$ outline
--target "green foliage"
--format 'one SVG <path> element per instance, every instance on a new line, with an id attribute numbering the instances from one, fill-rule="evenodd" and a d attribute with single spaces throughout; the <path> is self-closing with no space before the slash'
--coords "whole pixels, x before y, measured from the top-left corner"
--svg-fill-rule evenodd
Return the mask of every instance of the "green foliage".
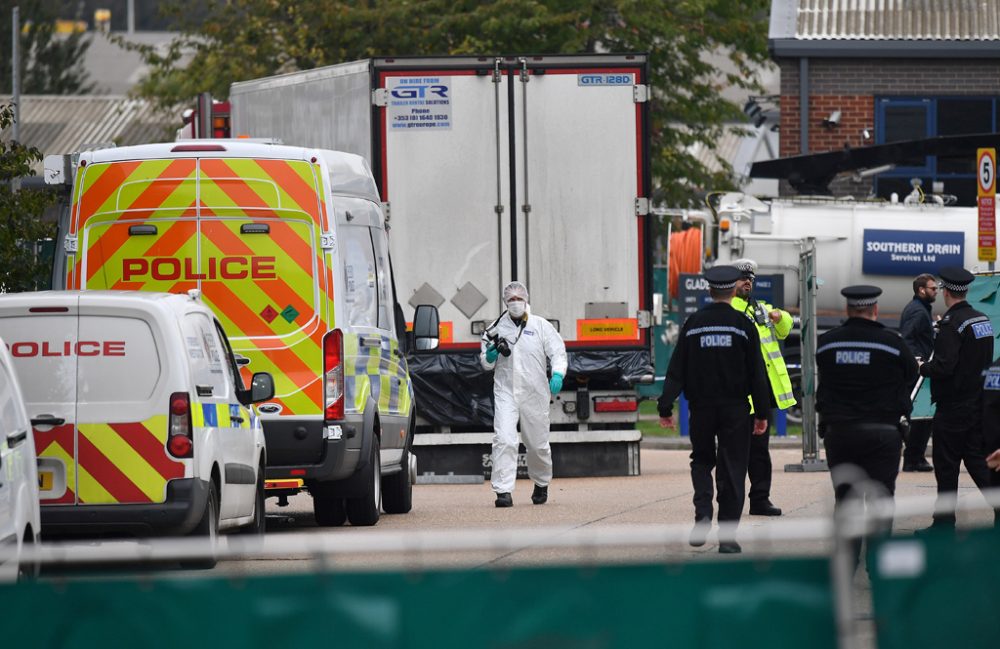
<path id="1" fill-rule="evenodd" d="M 41 217 L 45 209 L 54 203 L 56 196 L 51 190 L 18 189 L 18 179 L 32 174 L 31 164 L 41 160 L 42 155 L 36 148 L 24 146 L 17 142 L 0 141 L 0 292 L 12 292 L 31 291 L 48 285 L 51 272 L 51 260 L 39 259 L 35 247 L 41 240 L 54 238 L 56 224 L 42 222 Z M 13 104 L 2 104 L 0 108 L 0 131 L 7 129 L 13 122 Z"/>
<path id="2" fill-rule="evenodd" d="M 184 0 L 173 0 L 167 7 L 183 32 L 165 55 L 137 45 L 152 71 L 138 88 L 138 94 L 171 109 L 179 105 L 191 106 L 197 93 L 208 90 L 217 98 L 226 98 L 231 82 L 375 56 L 645 52 L 651 56 L 653 97 L 651 135 L 656 202 L 674 207 L 694 205 L 705 189 L 733 189 L 731 170 L 723 159 L 724 173 L 714 175 L 689 152 L 696 143 L 713 147 L 727 123 L 744 120 L 739 107 L 725 100 L 720 93 L 722 84 L 759 93 L 753 70 L 768 58 L 766 46 L 768 0 L 447 0 L 372 0 L 352 1 L 210 0 L 197 17 L 187 15 Z M 712 61 L 727 60 L 727 71 L 719 70 Z"/>
<path id="3" fill-rule="evenodd" d="M 18 0 L 14 3 L 5 3 L 0 11 L 0 61 L 4 62 L 0 67 L 0 92 L 7 95 L 12 89 L 12 73 L 9 57 L 12 51 L 12 6 L 16 4 L 19 8 L 21 31 L 19 46 L 21 89 L 22 94 L 83 94 L 93 91 L 94 84 L 88 82 L 88 75 L 83 65 L 84 56 L 91 43 L 91 36 L 83 32 L 68 34 L 56 34 L 56 20 L 64 3 L 55 0 Z"/>

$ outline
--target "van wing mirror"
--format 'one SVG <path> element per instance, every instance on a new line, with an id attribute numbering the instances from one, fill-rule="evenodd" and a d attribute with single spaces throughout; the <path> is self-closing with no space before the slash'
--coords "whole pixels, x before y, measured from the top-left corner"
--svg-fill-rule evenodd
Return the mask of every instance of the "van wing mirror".
<path id="1" fill-rule="evenodd" d="M 271 399 L 274 395 L 275 390 L 273 378 L 271 374 L 267 372 L 255 372 L 252 377 L 250 390 L 246 391 L 249 397 L 249 403 L 259 403 Z"/>
<path id="2" fill-rule="evenodd" d="M 426 351 L 433 350 L 438 347 L 440 338 L 439 331 L 439 314 L 436 306 L 423 304 L 417 306 L 414 317 L 413 331 L 415 351 Z"/>

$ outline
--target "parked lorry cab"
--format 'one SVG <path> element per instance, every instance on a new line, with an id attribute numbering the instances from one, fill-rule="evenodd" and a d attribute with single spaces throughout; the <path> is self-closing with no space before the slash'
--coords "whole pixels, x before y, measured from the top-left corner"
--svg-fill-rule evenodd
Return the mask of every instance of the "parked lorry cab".
<path id="1" fill-rule="evenodd" d="M 327 147 L 358 153 L 371 163 L 391 228 L 389 238 L 400 300 L 412 307 L 428 303 L 440 309 L 440 346 L 409 358 L 417 399 L 420 433 L 486 432 L 492 429 L 492 380 L 477 361 L 481 332 L 502 313 L 501 290 L 514 278 L 528 285 L 533 312 L 552 321 L 566 342 L 570 363 L 562 392 L 552 399 L 550 415 L 556 443 L 562 430 L 588 440 L 613 431 L 634 433 L 638 410 L 634 383 L 650 374 L 651 266 L 649 248 L 648 64 L 645 54 L 568 56 L 375 58 L 232 84 L 230 95 L 233 132 L 240 136 L 276 138 L 287 144 Z"/>
<path id="2" fill-rule="evenodd" d="M 37 550 L 41 537 L 39 486 L 35 445 L 19 381 L 6 345 L 0 340 L 0 581 L 23 580 L 37 575 L 37 561 L 24 556 L 26 552 Z"/>
<path id="3" fill-rule="evenodd" d="M 369 167 L 360 156 L 332 151 L 231 140 L 194 140 L 83 152 L 77 162 L 71 210 L 65 228 L 65 282 L 69 288 L 182 292 L 196 288 L 224 325 L 245 371 L 267 371 L 274 377 L 275 397 L 258 406 L 267 442 L 267 493 L 286 505 L 288 496 L 306 489 L 312 494 L 317 522 L 323 525 L 376 524 L 382 507 L 390 514 L 410 511 L 413 467 L 408 451 L 411 438 L 412 391 L 394 317 L 394 297 L 383 215 Z"/>
<path id="4" fill-rule="evenodd" d="M 264 534 L 264 484 L 265 444 L 260 422 L 250 409 L 251 403 L 270 398 L 274 385 L 268 373 L 255 373 L 250 389 L 245 387 L 223 327 L 194 291 L 183 295 L 126 291 L 44 291 L 0 296 L 0 330 L 21 380 L 38 454 L 42 525 L 47 535 L 92 535 L 126 533 L 149 536 L 193 534 L 214 539 L 219 530 L 241 528 L 253 534 Z"/>

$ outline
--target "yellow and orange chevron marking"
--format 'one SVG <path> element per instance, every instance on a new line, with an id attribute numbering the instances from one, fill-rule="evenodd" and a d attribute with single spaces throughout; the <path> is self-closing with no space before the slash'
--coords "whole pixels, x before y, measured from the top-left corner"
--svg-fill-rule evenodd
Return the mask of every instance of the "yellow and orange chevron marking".
<path id="1" fill-rule="evenodd" d="M 81 252 L 68 271 L 67 286 L 72 288 L 149 290 L 180 292 L 199 287 L 206 302 L 216 311 L 236 350 L 250 357 L 252 371 L 271 371 L 276 381 L 276 402 L 281 403 L 284 414 L 307 414 L 321 411 L 322 338 L 332 318 L 333 278 L 319 243 L 327 219 L 320 165 L 304 161 L 239 158 L 191 158 L 93 164 L 82 168 L 77 178 L 72 235 L 77 234 Z M 133 236 L 128 229 L 136 224 L 156 227 L 155 236 Z M 241 224 L 267 224 L 267 234 L 242 234 Z"/>
<path id="2" fill-rule="evenodd" d="M 39 457 L 59 458 L 67 468 L 67 493 L 59 499 L 44 501 L 44 504 L 72 504 L 157 503 L 165 501 L 167 481 L 185 476 L 185 464 L 168 456 L 165 446 L 166 434 L 166 415 L 154 417 L 146 421 L 108 424 L 80 424 L 75 440 L 71 423 L 45 432 L 34 430 Z M 74 441 L 77 449 L 77 463 L 73 461 Z"/>

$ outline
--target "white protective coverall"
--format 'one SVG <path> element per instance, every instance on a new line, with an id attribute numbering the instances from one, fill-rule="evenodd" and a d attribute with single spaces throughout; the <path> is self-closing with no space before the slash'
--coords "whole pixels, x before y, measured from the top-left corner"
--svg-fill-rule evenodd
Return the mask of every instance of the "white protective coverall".
<path id="1" fill-rule="evenodd" d="M 549 443 L 549 416 L 550 390 L 546 370 L 546 358 L 550 360 L 552 372 L 565 376 L 567 368 L 567 357 L 563 340 L 550 321 L 534 315 L 526 313 L 527 322 L 523 330 L 505 312 L 496 325 L 496 332 L 510 344 L 512 354 L 507 357 L 500 355 L 493 364 L 488 362 L 485 353 L 487 341 L 481 343 L 480 361 L 485 370 L 494 369 L 494 432 L 492 452 L 492 486 L 495 493 L 513 493 L 516 478 L 518 443 L 517 425 L 520 418 L 521 439 L 525 445 L 528 475 L 538 486 L 547 487 L 552 477 L 551 449 Z"/>

